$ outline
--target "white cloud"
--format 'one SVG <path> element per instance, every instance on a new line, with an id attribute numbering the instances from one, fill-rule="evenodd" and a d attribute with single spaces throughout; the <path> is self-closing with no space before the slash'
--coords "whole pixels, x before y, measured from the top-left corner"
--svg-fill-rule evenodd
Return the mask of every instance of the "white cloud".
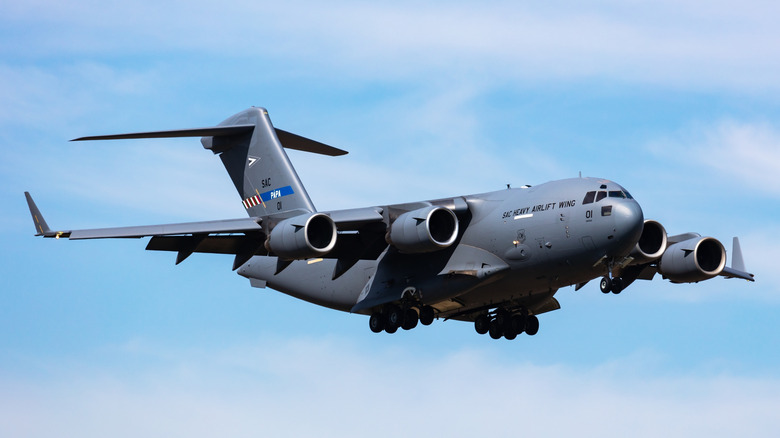
<path id="1" fill-rule="evenodd" d="M 2 51 L 13 55 L 82 54 L 144 54 L 192 51 L 208 56 L 253 58 L 284 65 L 285 74 L 322 76 L 327 71 L 331 80 L 432 79 L 445 83 L 463 77 L 487 85 L 509 81 L 518 83 L 599 77 L 631 82 L 700 88 L 719 87 L 747 91 L 778 91 L 780 32 L 771 17 L 778 16 L 777 4 L 756 0 L 735 5 L 730 2 L 710 2 L 705 9 L 698 2 L 633 2 L 605 1 L 586 5 L 570 2 L 525 3 L 501 2 L 488 7 L 466 3 L 421 5 L 417 2 L 367 3 L 350 1 L 322 3 L 306 1 L 280 3 L 244 2 L 142 2 L 110 4 L 86 1 L 67 4 L 32 2 L 13 5 L 6 19 L 10 25 L 20 26 L 26 45 L 6 44 Z M 31 24 L 28 35 L 19 23 Z M 281 74 L 266 68 L 266 74 Z"/>
<path id="2" fill-rule="evenodd" d="M 771 434 L 780 424 L 775 414 L 780 407 L 780 382 L 776 378 L 702 374 L 678 375 L 656 375 L 652 352 L 642 352 L 589 369 L 508 361 L 499 350 L 457 350 L 440 358 L 391 347 L 368 352 L 344 339 L 312 338 L 304 339 L 260 339 L 252 345 L 236 345 L 212 351 L 192 351 L 136 343 L 117 352 L 119 367 L 66 362 L 50 375 L 21 379 L 1 378 L 0 423 L 4 435 L 23 437 L 50 436 L 211 436 L 366 436 L 398 436 L 399 431 L 414 431 L 415 435 L 473 435 L 483 433 L 487 424 L 493 430 L 522 430 L 524 434 L 558 436 L 598 430 L 599 436 L 732 436 L 736 434 L 754 436 Z"/>
<path id="3" fill-rule="evenodd" d="M 738 184 L 742 183 L 780 198 L 780 131 L 773 126 L 765 123 L 753 124 L 726 121 L 721 123 L 707 135 L 704 143 L 694 148 L 694 152 L 704 164 L 722 173 L 730 176 L 732 181 Z"/>
<path id="4" fill-rule="evenodd" d="M 780 129 L 773 125 L 765 122 L 748 122 L 732 120 L 722 120 L 714 123 L 692 126 L 673 136 L 651 142 L 647 148 L 658 157 L 665 157 L 670 164 L 696 165 L 707 170 L 706 178 L 709 184 L 717 182 L 722 186 L 745 189 L 750 188 L 775 197 L 780 197 L 780 154 Z"/>

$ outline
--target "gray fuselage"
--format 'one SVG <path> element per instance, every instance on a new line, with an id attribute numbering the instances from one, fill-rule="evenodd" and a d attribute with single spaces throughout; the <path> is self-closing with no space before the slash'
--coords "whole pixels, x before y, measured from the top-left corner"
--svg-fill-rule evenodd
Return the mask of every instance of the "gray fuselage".
<path id="1" fill-rule="evenodd" d="M 467 223 L 455 245 L 437 256 L 413 254 L 389 254 L 390 245 L 378 260 L 360 260 L 339 278 L 332 279 L 336 259 L 298 260 L 277 274 L 277 257 L 255 256 L 239 269 L 239 274 L 295 297 L 334 309 L 350 311 L 370 284 L 383 260 L 391 266 L 382 277 L 385 287 L 397 290 L 400 299 L 404 290 L 416 290 L 422 302 L 436 308 L 440 317 L 462 312 L 466 310 L 512 301 L 525 304 L 530 308 L 548 299 L 561 287 L 582 283 L 607 274 L 611 263 L 626 257 L 637 243 L 642 232 L 644 218 L 639 204 L 618 184 L 603 179 L 577 178 L 549 182 L 531 187 L 504 190 L 461 197 L 467 206 Z"/>

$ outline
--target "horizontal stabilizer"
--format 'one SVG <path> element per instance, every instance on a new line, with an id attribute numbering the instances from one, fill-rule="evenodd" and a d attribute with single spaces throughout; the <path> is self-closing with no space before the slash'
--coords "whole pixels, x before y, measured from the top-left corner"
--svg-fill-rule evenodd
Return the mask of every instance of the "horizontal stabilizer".
<path id="1" fill-rule="evenodd" d="M 225 136 L 236 135 L 249 132 L 253 130 L 256 125 L 250 124 L 244 125 L 220 126 L 214 127 L 198 128 L 179 130 L 170 130 L 130 133 L 109 135 L 91 136 L 82 137 L 71 140 L 72 141 L 106 140 L 129 139 L 160 138 L 194 137 Z"/>
<path id="2" fill-rule="evenodd" d="M 348 152 L 298 135 L 276 128 L 275 127 L 276 134 L 283 147 L 291 149 L 331 156 L 339 156 L 347 154 Z"/>
<path id="3" fill-rule="evenodd" d="M 203 137 L 215 137 L 239 135 L 251 132 L 255 129 L 255 124 L 242 124 L 240 125 L 233 125 L 175 130 L 154 131 L 81 137 L 71 140 L 72 141 L 112 140 L 158 138 Z M 278 138 L 284 148 L 331 156 L 341 156 L 349 152 L 283 130 L 274 128 Z"/>

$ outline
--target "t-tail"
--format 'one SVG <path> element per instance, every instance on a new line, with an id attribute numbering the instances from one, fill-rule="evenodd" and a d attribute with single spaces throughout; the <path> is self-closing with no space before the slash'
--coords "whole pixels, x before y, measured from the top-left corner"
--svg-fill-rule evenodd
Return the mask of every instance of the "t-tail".
<path id="1" fill-rule="evenodd" d="M 232 180 L 250 217 L 263 217 L 278 215 L 290 217 L 299 214 L 315 212 L 315 208 L 283 148 L 287 148 L 333 156 L 343 155 L 348 152 L 273 127 L 267 112 L 264 108 L 252 107 L 236 114 L 214 127 L 179 130 L 146 132 L 77 138 L 73 141 L 91 140 L 180 137 L 201 137 L 202 146 L 218 155 Z"/>

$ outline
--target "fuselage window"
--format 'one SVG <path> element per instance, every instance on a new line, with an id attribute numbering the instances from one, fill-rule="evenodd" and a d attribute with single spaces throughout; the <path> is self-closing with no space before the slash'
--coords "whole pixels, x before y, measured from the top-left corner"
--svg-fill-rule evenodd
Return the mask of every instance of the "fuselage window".
<path id="1" fill-rule="evenodd" d="M 607 197 L 607 192 L 605 191 L 599 191 L 597 194 L 596 198 L 596 202 L 597 202 Z"/>
<path id="2" fill-rule="evenodd" d="M 601 209 L 601 215 L 604 216 L 611 216 L 612 212 L 612 206 L 610 205 L 606 205 L 608 206 L 603 206 Z"/>
<path id="3" fill-rule="evenodd" d="M 589 204 L 594 202 L 594 200 L 596 193 L 595 191 L 590 191 L 592 192 L 587 192 L 583 201 L 583 204 Z"/>

